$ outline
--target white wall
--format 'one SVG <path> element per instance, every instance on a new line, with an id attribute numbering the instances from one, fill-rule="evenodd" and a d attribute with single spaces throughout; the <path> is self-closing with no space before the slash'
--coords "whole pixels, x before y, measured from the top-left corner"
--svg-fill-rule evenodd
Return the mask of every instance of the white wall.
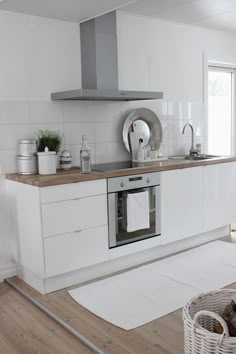
<path id="1" fill-rule="evenodd" d="M 154 19 L 122 13 L 120 12 L 118 18 L 118 24 L 119 34 L 118 38 L 120 75 L 119 80 L 121 89 L 135 89 L 164 90 L 164 96 L 166 101 L 190 101 L 199 102 L 203 100 L 203 52 L 208 58 L 224 62 L 234 63 L 236 66 L 236 47 L 235 45 L 236 35 L 230 33 L 198 28 L 170 22 L 164 22 Z"/>
<path id="2" fill-rule="evenodd" d="M 81 85 L 80 62 L 80 53 L 79 30 L 78 25 L 65 22 L 20 14 L 0 11 L 0 95 L 0 99 L 13 100 L 50 99 L 50 93 L 55 90 L 71 89 L 76 88 Z"/>
<path id="3" fill-rule="evenodd" d="M 50 102 L 50 92 L 77 88 L 81 87 L 79 29 L 78 25 L 54 20 L 0 11 L 0 168 L 3 173 L 15 171 L 15 156 L 17 152 L 17 139 L 33 136 L 38 129 L 48 128 L 60 131 L 64 136 L 63 147 L 71 151 L 74 165 L 79 165 L 79 151 L 82 133 L 88 135 L 94 163 L 127 160 L 129 156 L 123 146 L 121 137 L 122 123 L 130 109 L 145 106 L 155 111 L 160 118 L 163 128 L 163 143 L 161 149 L 164 155 L 187 153 L 190 146 L 189 132 L 183 137 L 181 133 L 183 125 L 188 122 L 194 123 L 198 142 L 204 143 L 203 64 L 203 51 L 212 58 L 229 62 L 236 62 L 235 36 L 225 33 L 198 29 L 125 14 L 119 14 L 120 84 L 122 89 L 160 90 L 164 92 L 165 101 L 120 103 L 72 102 Z M 4 180 L 0 180 L 0 276 L 11 267 L 11 251 L 10 246 L 11 222 L 8 206 Z"/>
<path id="4" fill-rule="evenodd" d="M 54 20 L 0 11 L 0 174 L 15 170 L 16 139 L 31 136 L 30 115 L 30 100 L 49 100 L 51 91 L 80 87 L 81 83 L 80 66 L 80 53 L 79 30 L 78 25 Z M 0 281 L 4 274 L 11 274 L 10 237 L 12 224 L 4 180 L 1 177 L 0 182 Z M 44 112 L 41 112 L 41 119 L 46 119 Z M 47 113 L 51 116 L 51 108 Z"/>

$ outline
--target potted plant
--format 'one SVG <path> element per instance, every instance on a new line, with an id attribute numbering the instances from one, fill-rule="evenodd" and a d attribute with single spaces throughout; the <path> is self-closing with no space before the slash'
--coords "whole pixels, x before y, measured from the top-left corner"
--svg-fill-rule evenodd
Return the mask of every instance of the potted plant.
<path id="1" fill-rule="evenodd" d="M 50 151 L 55 151 L 57 154 L 61 146 L 62 138 L 59 132 L 48 130 L 50 129 L 45 129 L 47 130 L 38 130 L 37 137 L 37 148 L 38 152 L 44 152 L 46 146 L 49 150 Z"/>
<path id="2" fill-rule="evenodd" d="M 59 132 L 47 130 L 39 130 L 37 136 L 38 165 L 39 169 L 39 174 L 55 174 L 56 172 L 57 160 L 57 154 L 60 148 L 62 140 L 62 138 Z"/>

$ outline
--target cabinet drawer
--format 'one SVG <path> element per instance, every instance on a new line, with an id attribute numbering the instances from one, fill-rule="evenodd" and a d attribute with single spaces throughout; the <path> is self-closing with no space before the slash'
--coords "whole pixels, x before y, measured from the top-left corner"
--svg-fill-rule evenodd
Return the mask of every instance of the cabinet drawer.
<path id="1" fill-rule="evenodd" d="M 91 197 L 71 200 L 54 203 L 44 204 L 41 206 L 42 210 L 42 214 L 43 236 L 46 237 L 77 231 L 107 224 L 107 195 L 100 195 Z"/>
<path id="2" fill-rule="evenodd" d="M 106 261 L 108 258 L 108 234 L 107 225 L 78 232 L 48 238 L 44 240 L 45 257 L 46 273 L 46 277 L 49 277 L 72 271 Z"/>
<path id="3" fill-rule="evenodd" d="M 81 198 L 89 196 L 93 196 L 102 194 L 106 194 L 106 179 L 101 180 L 89 181 L 84 182 L 72 183 L 54 186 L 44 187 L 40 188 L 41 203 L 48 203 L 66 200 L 69 200 L 77 198 Z"/>

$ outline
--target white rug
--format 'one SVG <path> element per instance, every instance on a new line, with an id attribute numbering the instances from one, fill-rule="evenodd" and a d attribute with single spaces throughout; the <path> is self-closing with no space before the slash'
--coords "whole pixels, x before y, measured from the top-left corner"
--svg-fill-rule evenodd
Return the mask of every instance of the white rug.
<path id="1" fill-rule="evenodd" d="M 186 302 L 194 296 L 204 291 L 208 291 L 221 288 L 236 281 L 236 245 L 234 244 L 221 241 L 216 241 L 185 252 L 124 273 L 71 290 L 69 293 L 75 301 L 95 314 L 105 320 L 123 329 L 130 330 L 166 315 L 184 306 Z"/>

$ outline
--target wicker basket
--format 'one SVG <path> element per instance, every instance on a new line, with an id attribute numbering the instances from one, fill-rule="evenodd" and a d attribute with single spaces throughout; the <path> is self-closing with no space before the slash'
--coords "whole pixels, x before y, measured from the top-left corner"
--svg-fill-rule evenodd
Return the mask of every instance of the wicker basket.
<path id="1" fill-rule="evenodd" d="M 230 304 L 232 299 L 236 301 L 236 290 L 222 289 L 224 290 L 214 291 L 199 295 L 186 304 L 183 310 L 185 345 L 185 354 L 236 354 L 236 337 L 229 337 L 229 334 L 227 324 L 221 316 L 226 305 Z M 223 328 L 223 334 L 214 333 L 214 326 L 219 323 L 220 323 Z"/>

